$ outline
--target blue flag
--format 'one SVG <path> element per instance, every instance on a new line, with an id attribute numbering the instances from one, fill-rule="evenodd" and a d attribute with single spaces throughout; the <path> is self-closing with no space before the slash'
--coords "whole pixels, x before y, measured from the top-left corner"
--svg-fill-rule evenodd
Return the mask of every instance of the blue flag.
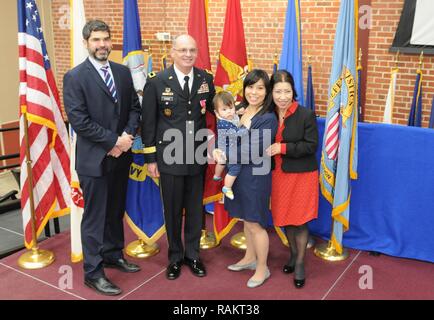
<path id="1" fill-rule="evenodd" d="M 431 112 L 428 128 L 433 128 L 434 130 L 434 96 L 432 102 Z"/>
<path id="2" fill-rule="evenodd" d="M 310 64 L 309 63 L 308 70 L 307 86 L 306 99 L 306 104 L 305 106 L 313 111 L 315 111 L 315 102 L 313 85 L 312 72 L 312 68 Z"/>
<path id="3" fill-rule="evenodd" d="M 124 0 L 124 18 L 123 41 L 123 63 L 129 67 L 133 80 L 134 85 L 136 92 L 143 90 L 146 80 L 146 72 L 144 64 L 144 59 L 142 47 L 139 13 L 138 13 L 137 0 Z"/>
<path id="4" fill-rule="evenodd" d="M 139 238 L 143 240 L 147 244 L 151 244 L 158 240 L 165 232 L 163 210 L 158 180 L 150 177 L 147 172 L 147 165 L 145 162 L 141 138 L 137 137 L 134 141 L 132 149 L 133 153 L 133 163 L 131 164 L 128 185 L 128 189 L 126 203 L 126 221 Z"/>
<path id="5" fill-rule="evenodd" d="M 158 181 L 153 179 L 147 175 L 147 166 L 144 160 L 143 148 L 141 138 L 137 137 L 134 142 L 132 150 L 133 152 L 133 163 L 131 164 L 126 203 L 126 218 L 127 222 L 136 235 L 146 243 L 151 244 L 158 240 L 165 231 L 162 205 Z M 131 72 L 136 91 L 143 90 L 146 80 L 140 28 L 140 23 L 137 4 L 137 0 L 124 0 L 124 13 L 123 54 L 124 64 L 128 66 Z"/>
<path id="6" fill-rule="evenodd" d="M 301 30 L 300 7 L 299 0 L 288 0 L 286 19 L 283 39 L 282 50 L 279 68 L 286 70 L 291 73 L 294 79 L 296 92 L 298 96 L 297 99 L 300 105 L 304 106 L 303 74 L 302 67 L 302 41 Z"/>
<path id="7" fill-rule="evenodd" d="M 410 110 L 410 112 L 408 120 L 408 126 L 414 126 L 421 127 L 422 111 L 422 71 L 418 68 L 417 73 L 416 80 L 414 90 L 413 98 Z"/>
<path id="8" fill-rule="evenodd" d="M 343 0 L 341 2 L 335 37 L 331 75 L 330 76 L 327 112 L 321 159 L 320 174 L 321 193 L 332 204 L 333 229 L 330 242 L 338 253 L 342 253 L 343 249 L 342 242 L 343 234 L 349 227 L 349 216 L 351 189 L 350 179 L 357 179 L 357 101 L 356 46 L 357 42 L 356 35 L 358 9 L 356 0 Z"/>

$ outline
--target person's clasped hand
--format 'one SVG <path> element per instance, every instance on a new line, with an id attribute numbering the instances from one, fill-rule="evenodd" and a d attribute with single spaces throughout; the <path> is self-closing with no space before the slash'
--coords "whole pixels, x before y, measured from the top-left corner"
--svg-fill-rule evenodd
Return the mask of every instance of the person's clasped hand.
<path id="1" fill-rule="evenodd" d="M 281 154 L 281 144 L 279 143 L 275 143 L 266 149 L 266 151 L 267 155 L 271 157 L 272 156 L 279 154 Z"/>

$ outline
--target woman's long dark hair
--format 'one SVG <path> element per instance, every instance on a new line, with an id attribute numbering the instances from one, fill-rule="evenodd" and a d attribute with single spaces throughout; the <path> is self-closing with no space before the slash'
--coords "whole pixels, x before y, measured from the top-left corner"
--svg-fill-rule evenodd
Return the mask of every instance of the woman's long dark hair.
<path id="1" fill-rule="evenodd" d="M 260 115 L 274 111 L 270 104 L 269 97 L 271 95 L 271 91 L 270 80 L 268 74 L 264 70 L 258 69 L 254 69 L 248 73 L 245 78 L 243 82 L 243 100 L 241 101 L 241 105 L 246 108 L 249 104 L 245 97 L 245 88 L 256 83 L 262 79 L 266 89 L 266 95 L 264 101 L 263 108 L 257 114 Z"/>
<path id="2" fill-rule="evenodd" d="M 285 82 L 290 84 L 293 92 L 293 101 L 297 101 L 297 93 L 295 87 L 295 83 L 293 77 L 290 72 L 289 72 L 285 70 L 278 70 L 271 76 L 270 83 L 270 88 L 272 91 L 276 83 Z M 272 94 L 270 94 L 268 98 L 268 102 L 272 110 L 276 109 L 275 108 L 275 103 L 274 103 Z"/>

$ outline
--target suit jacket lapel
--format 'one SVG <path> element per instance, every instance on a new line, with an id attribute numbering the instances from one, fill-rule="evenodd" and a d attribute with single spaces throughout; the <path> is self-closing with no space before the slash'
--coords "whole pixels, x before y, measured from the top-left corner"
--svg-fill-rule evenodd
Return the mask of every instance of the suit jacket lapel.
<path id="1" fill-rule="evenodd" d="M 117 94 L 117 103 L 120 107 L 120 99 L 122 91 L 121 87 L 121 81 L 120 74 L 118 71 L 118 70 L 114 64 L 109 61 L 111 70 L 113 74 L 115 86 Z M 117 110 L 117 111 L 119 115 L 120 111 L 118 107 Z"/>
<path id="2" fill-rule="evenodd" d="M 101 77 L 99 73 L 88 59 L 87 60 L 87 68 L 88 68 L 90 73 L 94 80 L 97 84 L 108 96 L 112 101 L 113 99 L 107 86 Z"/>

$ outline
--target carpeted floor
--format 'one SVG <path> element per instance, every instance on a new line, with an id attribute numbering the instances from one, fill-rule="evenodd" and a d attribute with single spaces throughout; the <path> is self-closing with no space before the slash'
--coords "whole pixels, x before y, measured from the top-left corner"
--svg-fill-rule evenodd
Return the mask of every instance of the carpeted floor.
<path id="1" fill-rule="evenodd" d="M 234 272 L 227 270 L 226 266 L 240 259 L 243 253 L 230 245 L 230 237 L 242 228 L 240 221 L 217 248 L 202 251 L 201 256 L 209 274 L 204 278 L 198 278 L 192 275 L 188 267 L 184 266 L 180 277 L 174 281 L 165 280 L 165 268 L 167 264 L 167 244 L 164 235 L 158 242 L 161 250 L 159 254 L 146 260 L 129 259 L 139 264 L 143 268 L 139 273 L 125 274 L 113 269 L 106 270 L 107 277 L 123 289 L 122 295 L 115 297 L 108 297 L 97 294 L 83 285 L 82 263 L 74 264 L 70 262 L 70 240 L 69 233 L 65 232 L 42 242 L 39 247 L 55 252 L 56 260 L 52 265 L 43 269 L 35 270 L 23 270 L 16 263 L 21 251 L 0 261 L 0 299 L 37 299 L 60 300 L 76 299 L 171 300 L 279 300 L 306 299 L 323 300 L 346 299 L 434 299 L 434 265 L 430 263 L 381 255 L 377 258 L 366 252 L 350 250 L 350 258 L 341 262 L 329 262 L 318 258 L 313 254 L 313 250 L 308 250 L 306 261 L 306 286 L 302 289 L 295 289 L 292 283 L 292 276 L 283 274 L 281 269 L 287 258 L 287 247 L 283 246 L 274 230 L 270 230 L 270 243 L 269 266 L 272 275 L 262 286 L 253 289 L 247 288 L 246 283 L 253 273 L 252 271 Z M 72 286 L 67 286 L 68 282 L 65 277 L 65 270 L 72 270 Z M 134 241 L 135 237 L 126 226 L 126 242 Z M 207 225 L 211 225 L 210 217 Z"/>

